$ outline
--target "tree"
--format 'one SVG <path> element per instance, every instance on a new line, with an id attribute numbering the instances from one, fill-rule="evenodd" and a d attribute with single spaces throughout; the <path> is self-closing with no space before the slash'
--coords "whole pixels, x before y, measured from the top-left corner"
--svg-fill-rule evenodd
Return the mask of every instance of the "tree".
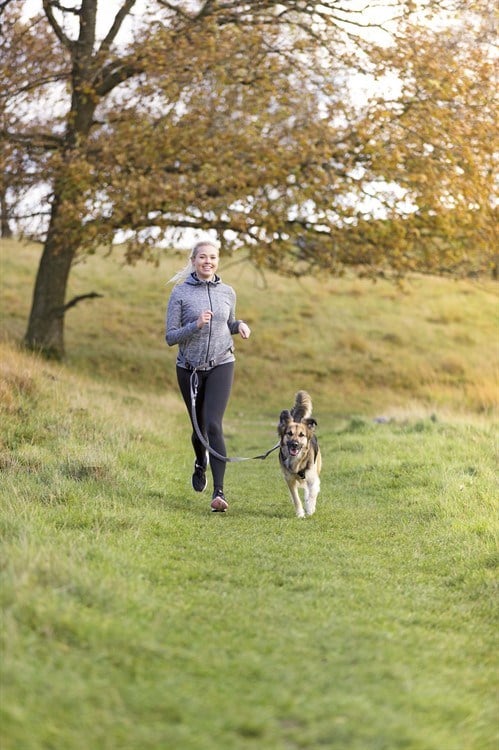
<path id="1" fill-rule="evenodd" d="M 495 272 L 497 261 L 497 87 L 494 19 L 496 11 L 481 1 L 466 4 L 466 9 L 449 25 L 411 27 L 410 33 L 401 33 L 397 44 L 380 51 L 378 70 L 397 74 L 401 89 L 393 99 L 373 99 L 368 106 L 361 126 L 369 174 L 378 175 L 378 194 L 382 195 L 379 182 L 393 181 L 400 188 L 398 200 L 385 204 L 385 222 L 364 222 L 364 238 L 371 247 L 373 262 L 389 261 L 392 268 L 426 270 L 438 273 L 462 271 L 468 273 Z M 380 248 L 378 231 L 383 225 L 388 241 Z"/>
<path id="2" fill-rule="evenodd" d="M 128 260 L 154 256 L 156 244 L 170 228 L 215 229 L 228 249 L 243 243 L 255 263 L 289 273 L 322 269 L 339 274 L 347 264 L 377 272 L 381 268 L 436 268 L 422 253 L 394 252 L 392 238 L 414 236 L 411 219 L 389 210 L 381 221 L 358 213 L 356 196 L 375 182 L 401 181 L 405 174 L 393 157 L 392 139 L 403 141 L 404 134 L 391 124 L 401 116 L 382 101 L 373 102 L 367 118 L 354 107 L 348 88 L 353 72 L 390 64 L 405 72 L 405 61 L 366 42 L 356 33 L 364 26 L 381 26 L 365 19 L 354 0 L 326 2 L 203 0 L 193 3 L 150 0 L 125 46 L 118 44 L 120 29 L 133 12 L 136 0 L 123 0 L 113 23 L 101 39 L 97 35 L 97 0 L 61 3 L 56 0 L 43 0 L 43 15 L 22 23 L 17 3 L 6 2 L 4 10 L 2 50 L 4 173 L 11 176 L 7 186 L 10 196 L 18 196 L 26 186 L 49 186 L 40 210 L 50 212 L 26 336 L 27 346 L 60 357 L 64 351 L 64 314 L 76 301 L 66 301 L 66 289 L 71 267 L 78 255 L 112 243 L 117 232 L 126 233 Z M 42 98 L 54 102 L 54 91 L 62 102 L 48 109 L 35 106 Z M 402 1 L 396 5 L 400 23 L 409 9 Z M 381 4 L 374 0 L 364 7 L 381 12 Z"/>

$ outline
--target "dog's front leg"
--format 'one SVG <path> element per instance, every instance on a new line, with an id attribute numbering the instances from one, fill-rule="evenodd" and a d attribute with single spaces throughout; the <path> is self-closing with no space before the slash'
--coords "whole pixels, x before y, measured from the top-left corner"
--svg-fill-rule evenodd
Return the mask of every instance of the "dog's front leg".
<path id="1" fill-rule="evenodd" d="M 297 518 L 304 518 L 305 514 L 300 498 L 296 484 L 290 484 L 288 485 L 291 498 L 294 505 L 295 510 Z"/>
<path id="2" fill-rule="evenodd" d="M 305 511 L 307 516 L 311 516 L 315 513 L 317 497 L 319 493 L 320 489 L 320 482 L 319 478 L 315 478 L 312 482 L 307 482 L 305 489 L 305 495 L 304 499 L 305 503 Z"/>

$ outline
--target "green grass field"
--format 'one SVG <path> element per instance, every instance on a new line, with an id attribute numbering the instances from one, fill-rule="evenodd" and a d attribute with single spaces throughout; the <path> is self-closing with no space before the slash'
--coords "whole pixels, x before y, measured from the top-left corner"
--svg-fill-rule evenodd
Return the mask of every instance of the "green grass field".
<path id="1" fill-rule="evenodd" d="M 4 241 L 1 254 L 0 429 L 0 491 L 2 638 L 0 747 L 5 750 L 497 750 L 499 738 L 497 715 L 497 407 L 498 319 L 497 288 L 490 282 L 411 279 L 402 288 L 356 280 L 262 278 L 245 264 L 226 263 L 221 275 L 238 289 L 238 312 L 254 328 L 251 340 L 237 344 L 236 384 L 226 417 L 227 446 L 232 455 L 252 455 L 273 446 L 279 410 L 291 406 L 295 390 L 305 388 L 312 394 L 324 463 L 317 515 L 297 520 L 275 458 L 228 465 L 226 483 L 230 512 L 209 514 L 209 494 L 198 495 L 189 487 L 192 462 L 186 416 L 174 382 L 175 353 L 162 341 L 168 277 L 183 264 L 183 257 L 164 258 L 158 267 L 122 268 L 119 256 L 93 258 L 75 268 L 69 296 L 95 290 L 106 296 L 79 305 L 67 315 L 67 361 L 58 365 L 25 353 L 18 345 L 25 328 L 39 248 Z"/>

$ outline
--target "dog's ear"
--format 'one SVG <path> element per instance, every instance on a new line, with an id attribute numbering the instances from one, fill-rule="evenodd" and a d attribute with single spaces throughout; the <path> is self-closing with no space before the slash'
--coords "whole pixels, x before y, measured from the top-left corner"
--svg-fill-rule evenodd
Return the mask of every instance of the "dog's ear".
<path id="1" fill-rule="evenodd" d="M 292 418 L 289 410 L 283 410 L 280 415 L 279 422 L 277 429 L 278 433 L 281 435 L 283 434 L 287 426 L 292 420 Z"/>
<path id="2" fill-rule="evenodd" d="M 309 429 L 313 431 L 317 425 L 317 421 L 315 419 L 311 418 L 308 418 L 304 420 L 303 421 Z"/>

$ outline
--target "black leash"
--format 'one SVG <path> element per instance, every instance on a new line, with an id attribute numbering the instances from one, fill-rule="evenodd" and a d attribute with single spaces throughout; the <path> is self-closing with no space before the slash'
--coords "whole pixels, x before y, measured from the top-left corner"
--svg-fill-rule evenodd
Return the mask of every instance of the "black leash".
<path id="1" fill-rule="evenodd" d="M 280 441 L 273 447 L 263 454 L 251 457 L 228 457 L 220 454 L 212 448 L 202 434 L 198 422 L 196 412 L 196 404 L 199 382 L 196 368 L 193 368 L 190 380 L 191 410 L 192 420 L 197 436 L 203 445 L 208 451 L 212 455 L 216 458 L 225 462 L 239 462 L 258 459 L 264 460 L 274 451 L 280 446 Z"/>

